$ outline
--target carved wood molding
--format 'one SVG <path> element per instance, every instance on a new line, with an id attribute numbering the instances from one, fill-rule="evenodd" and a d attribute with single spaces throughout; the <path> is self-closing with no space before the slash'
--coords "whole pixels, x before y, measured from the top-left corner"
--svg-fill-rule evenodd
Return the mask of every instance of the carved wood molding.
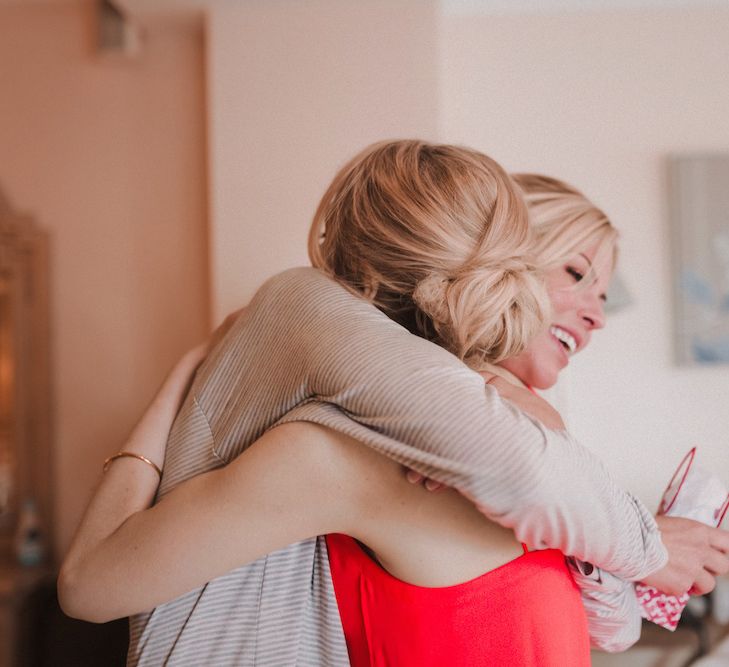
<path id="1" fill-rule="evenodd" d="M 52 473 L 49 290 L 48 267 L 48 236 L 30 217 L 13 211 L 7 198 L 0 188 L 0 464 L 11 470 L 12 484 L 8 506 L 0 509 L 0 538 L 5 544 L 5 550 L 14 531 L 19 503 L 31 497 L 37 504 L 42 521 L 48 549 L 52 544 Z"/>

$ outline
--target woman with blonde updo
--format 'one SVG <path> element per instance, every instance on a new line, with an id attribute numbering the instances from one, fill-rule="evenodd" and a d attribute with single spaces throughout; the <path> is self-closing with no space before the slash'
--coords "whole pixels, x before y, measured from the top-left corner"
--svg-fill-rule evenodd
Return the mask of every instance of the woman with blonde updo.
<path id="1" fill-rule="evenodd" d="M 134 613 L 129 663 L 222 664 L 378 664 L 374 655 L 362 656 L 366 646 L 380 646 L 388 664 L 459 664 L 460 657 L 498 664 L 589 664 L 586 617 L 559 549 L 628 579 L 641 579 L 665 566 L 667 557 L 654 523 L 640 503 L 618 489 L 589 452 L 572 441 L 555 412 L 532 393 L 494 378 L 487 386 L 476 370 L 527 352 L 530 339 L 544 328 L 546 296 L 531 259 L 527 211 L 518 187 L 492 159 L 468 149 L 403 140 L 371 146 L 343 168 L 325 194 L 314 219 L 309 245 L 315 269 L 294 269 L 269 280 L 200 367 L 188 392 L 186 383 L 205 351 L 188 354 L 176 367 L 122 451 L 107 461 L 106 472 L 63 565 L 58 588 L 67 613 L 97 621 Z M 387 580 L 399 591 L 384 604 L 402 611 L 374 637 L 362 637 L 361 599 L 339 595 L 351 582 L 352 563 Z M 400 464 L 457 490 L 434 495 L 406 482 Z M 444 589 L 451 598 L 401 608 L 409 593 L 438 596 Z M 419 636 L 406 646 L 392 638 L 397 619 Z M 369 548 L 366 553 L 353 541 L 337 543 L 335 533 L 351 535 Z M 523 554 L 519 542 L 553 549 Z M 494 385 L 528 414 L 499 399 Z M 549 598 L 534 597 L 534 586 Z M 598 269 L 600 288 L 607 276 Z"/>

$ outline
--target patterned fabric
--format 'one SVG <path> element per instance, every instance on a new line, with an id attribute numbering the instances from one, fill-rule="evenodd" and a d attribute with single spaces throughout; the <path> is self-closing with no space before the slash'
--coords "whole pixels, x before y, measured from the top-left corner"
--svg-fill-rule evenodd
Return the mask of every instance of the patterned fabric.
<path id="1" fill-rule="evenodd" d="M 518 540 L 542 548 L 556 548 L 598 565 L 626 579 L 638 579 L 662 566 L 667 557 L 651 515 L 640 502 L 617 488 L 600 462 L 566 433 L 549 431 L 501 399 L 483 379 L 442 348 L 412 335 L 368 303 L 314 269 L 301 267 L 277 275 L 261 288 L 246 311 L 200 369 L 170 435 L 160 497 L 186 479 L 230 462 L 271 426 L 285 421 L 306 420 L 329 426 L 434 479 L 458 489 L 496 522 L 513 529 Z M 292 665 L 324 667 L 349 664 L 332 585 L 324 538 L 312 538 L 248 564 L 148 613 L 132 617 L 128 665 Z"/>
<path id="2" fill-rule="evenodd" d="M 619 578 L 599 569 L 570 557 L 566 559 L 572 571 L 573 577 L 581 592 L 582 601 L 587 617 L 591 646 L 607 652 L 617 652 L 624 651 L 638 641 L 641 631 L 641 615 L 633 583 Z"/>
<path id="3" fill-rule="evenodd" d="M 640 585 L 636 587 L 637 600 L 640 606 L 640 612 L 642 617 L 671 631 L 675 631 L 680 620 L 682 613 L 690 598 L 688 591 L 680 596 L 666 594 L 650 586 Z"/>

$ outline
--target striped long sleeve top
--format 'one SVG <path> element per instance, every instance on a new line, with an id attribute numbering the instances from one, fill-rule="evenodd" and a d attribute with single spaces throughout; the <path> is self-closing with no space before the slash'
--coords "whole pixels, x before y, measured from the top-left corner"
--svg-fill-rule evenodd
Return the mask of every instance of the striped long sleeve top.
<path id="1" fill-rule="evenodd" d="M 393 459 L 465 494 L 492 520 L 514 530 L 517 539 L 537 547 L 556 548 L 628 580 L 638 580 L 662 566 L 668 558 L 651 515 L 638 500 L 617 487 L 602 464 L 565 432 L 550 431 L 503 400 L 479 376 L 446 350 L 411 334 L 365 301 L 313 268 L 297 268 L 281 273 L 265 283 L 242 316 L 201 367 L 170 433 L 160 496 L 192 476 L 226 464 L 252 444 L 267 428 L 285 421 L 312 421 L 343 432 Z M 324 539 L 320 537 L 297 543 L 237 569 L 177 599 L 132 619 L 128 665 L 347 666 L 347 652 L 332 586 Z"/>

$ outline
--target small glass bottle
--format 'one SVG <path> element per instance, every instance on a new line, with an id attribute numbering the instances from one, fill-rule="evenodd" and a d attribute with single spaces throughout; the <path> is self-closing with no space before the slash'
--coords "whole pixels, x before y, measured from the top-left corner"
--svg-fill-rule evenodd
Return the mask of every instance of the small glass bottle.
<path id="1" fill-rule="evenodd" d="M 22 505 L 19 515 L 15 539 L 15 551 L 19 564 L 26 566 L 38 566 L 44 559 L 45 549 L 39 516 L 34 499 L 26 499 Z"/>

